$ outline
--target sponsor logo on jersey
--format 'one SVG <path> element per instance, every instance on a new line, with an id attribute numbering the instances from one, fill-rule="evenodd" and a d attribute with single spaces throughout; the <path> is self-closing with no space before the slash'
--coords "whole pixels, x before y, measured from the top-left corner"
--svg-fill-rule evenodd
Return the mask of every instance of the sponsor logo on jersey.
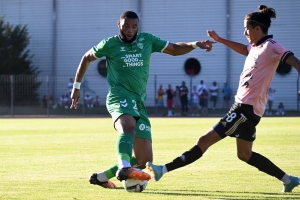
<path id="1" fill-rule="evenodd" d="M 143 43 L 137 43 L 137 46 L 141 49 L 143 49 Z"/>
<path id="2" fill-rule="evenodd" d="M 145 130 L 146 127 L 145 124 L 140 124 L 139 127 L 140 130 Z"/>
<path id="3" fill-rule="evenodd" d="M 120 47 L 120 51 L 125 51 L 125 47 Z"/>
<path id="4" fill-rule="evenodd" d="M 150 126 L 148 126 L 144 124 L 140 124 L 139 127 L 140 130 L 142 131 L 146 131 L 150 132 L 151 129 Z"/>
<path id="5" fill-rule="evenodd" d="M 141 38 L 139 38 L 139 42 L 141 42 L 145 40 L 143 37 Z"/>
<path id="6" fill-rule="evenodd" d="M 143 60 L 141 60 L 142 54 L 143 53 L 139 53 L 135 54 L 126 54 L 125 57 L 120 58 L 123 59 L 123 60 L 126 65 L 123 65 L 123 67 L 136 67 L 143 66 Z"/>

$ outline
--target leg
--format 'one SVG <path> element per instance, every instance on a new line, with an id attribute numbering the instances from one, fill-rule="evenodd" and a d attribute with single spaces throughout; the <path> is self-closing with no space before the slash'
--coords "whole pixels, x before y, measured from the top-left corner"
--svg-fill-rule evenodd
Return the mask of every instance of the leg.
<path id="1" fill-rule="evenodd" d="M 148 161 L 152 162 L 153 158 L 152 146 L 152 142 L 150 140 L 142 138 L 135 138 L 134 143 L 134 154 L 137 161 L 137 163 L 141 168 L 145 168 L 145 166 Z"/>
<path id="2" fill-rule="evenodd" d="M 182 97 L 180 98 L 181 106 L 181 111 L 183 115 L 184 112 L 184 101 Z"/>
<path id="3" fill-rule="evenodd" d="M 131 167 L 130 161 L 132 157 L 133 141 L 136 134 L 136 119 L 130 115 L 124 115 L 120 116 L 115 123 L 115 127 L 116 129 L 119 133 L 120 134 L 116 144 L 116 148 L 118 155 L 118 163 L 119 169 L 116 174 L 118 180 L 123 181 L 121 180 L 125 180 L 128 178 L 133 178 L 139 180 L 148 180 L 151 178 L 147 174 L 137 170 L 133 170 Z"/>
<path id="4" fill-rule="evenodd" d="M 273 101 L 269 101 L 269 115 L 272 115 L 272 111 Z"/>
<path id="5" fill-rule="evenodd" d="M 152 142 L 149 140 L 141 138 L 136 138 L 135 137 L 133 147 L 134 145 L 134 154 L 135 156 L 131 158 L 130 162 L 131 166 L 138 165 L 140 166 L 138 167 L 142 169 L 146 167 L 145 166 L 146 162 L 151 161 L 151 163 L 153 158 L 152 149 Z M 98 173 L 99 175 L 98 179 L 103 182 L 114 177 L 118 169 L 118 164 L 117 164 L 106 170 L 102 172 Z M 104 173 L 104 178 L 103 176 Z"/>
<path id="6" fill-rule="evenodd" d="M 288 175 L 273 163 L 267 158 L 255 152 L 252 152 L 252 148 L 253 142 L 251 142 L 241 139 L 237 138 L 236 140 L 237 144 L 237 150 L 238 158 L 243 161 L 252 166 L 257 168 L 259 170 L 282 181 L 284 185 L 282 192 L 290 192 L 294 189 L 293 188 L 299 185 L 300 181 L 299 177 L 293 177 Z"/>
<path id="7" fill-rule="evenodd" d="M 93 173 L 91 176 L 89 181 L 91 185 L 92 184 L 97 185 L 103 187 L 103 188 L 114 189 L 116 188 L 116 185 L 108 179 L 110 179 L 116 176 L 115 175 L 118 169 L 118 164 L 115 164 L 115 165 L 104 171 L 97 173 Z M 131 166 L 138 164 L 138 163 L 135 157 L 132 157 L 130 161 Z"/>
<path id="8" fill-rule="evenodd" d="M 119 136 L 118 140 L 116 144 L 116 148 L 118 155 L 119 168 L 130 167 L 130 160 L 132 156 L 132 153 L 133 141 L 136 134 L 135 130 L 136 120 L 135 118 L 130 115 L 122 115 L 116 120 L 115 125 L 115 129 L 119 132 Z"/>
<path id="9" fill-rule="evenodd" d="M 180 168 L 190 164 L 195 161 L 198 160 L 209 147 L 217 142 L 222 139 L 221 136 L 214 130 L 212 129 L 198 139 L 197 144 L 188 151 L 185 152 L 180 156 L 176 158 L 171 162 L 166 164 L 163 166 L 157 166 L 153 164 L 150 162 L 147 163 L 146 166 L 149 172 L 154 180 L 157 181 L 161 178 L 164 173 Z"/>
<path id="10" fill-rule="evenodd" d="M 280 180 L 282 179 L 285 173 L 274 164 L 268 159 L 265 157 L 255 152 L 252 152 L 252 148 L 253 142 L 251 142 L 241 139 L 237 138 L 236 140 L 237 144 L 237 150 L 238 158 L 248 164 L 257 168 L 261 171 L 266 173 L 271 176 L 273 176 Z"/>
<path id="11" fill-rule="evenodd" d="M 226 97 L 224 95 L 223 100 L 222 110 L 223 109 L 225 109 L 226 105 Z"/>

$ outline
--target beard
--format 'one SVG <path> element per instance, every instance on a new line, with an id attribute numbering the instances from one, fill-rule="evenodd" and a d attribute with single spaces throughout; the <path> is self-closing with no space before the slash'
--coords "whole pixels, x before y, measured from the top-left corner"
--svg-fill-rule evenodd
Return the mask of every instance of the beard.
<path id="1" fill-rule="evenodd" d="M 135 42 L 135 40 L 137 36 L 138 31 L 137 31 L 131 40 L 127 40 L 126 36 L 125 35 L 121 30 L 120 28 L 120 33 L 119 34 L 122 41 L 126 43 L 132 43 L 134 40 Z"/>

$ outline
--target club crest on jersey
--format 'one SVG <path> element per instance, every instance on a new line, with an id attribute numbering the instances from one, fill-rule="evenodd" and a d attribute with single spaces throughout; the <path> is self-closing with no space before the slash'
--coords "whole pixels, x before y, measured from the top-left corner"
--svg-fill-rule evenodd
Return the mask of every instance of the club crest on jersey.
<path id="1" fill-rule="evenodd" d="M 144 41 L 144 38 L 139 38 L 139 42 L 140 42 Z"/>
<path id="2" fill-rule="evenodd" d="M 143 43 L 137 43 L 137 46 L 141 49 L 143 49 Z"/>
<path id="3" fill-rule="evenodd" d="M 120 51 L 125 51 L 125 47 L 120 47 Z"/>

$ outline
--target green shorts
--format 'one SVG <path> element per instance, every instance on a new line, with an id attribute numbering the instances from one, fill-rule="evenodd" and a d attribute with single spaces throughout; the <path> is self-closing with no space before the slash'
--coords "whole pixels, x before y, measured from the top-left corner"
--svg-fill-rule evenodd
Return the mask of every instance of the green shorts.
<path id="1" fill-rule="evenodd" d="M 144 105 L 143 101 L 139 100 L 140 99 L 135 96 L 137 95 L 132 95 L 130 92 L 118 89 L 111 89 L 107 96 L 106 102 L 106 106 L 108 111 L 112 117 L 114 123 L 121 115 L 128 114 L 132 116 L 137 119 L 136 128 L 136 137 L 139 138 L 143 138 L 152 141 L 151 130 L 151 125 L 149 120 L 147 111 Z"/>

